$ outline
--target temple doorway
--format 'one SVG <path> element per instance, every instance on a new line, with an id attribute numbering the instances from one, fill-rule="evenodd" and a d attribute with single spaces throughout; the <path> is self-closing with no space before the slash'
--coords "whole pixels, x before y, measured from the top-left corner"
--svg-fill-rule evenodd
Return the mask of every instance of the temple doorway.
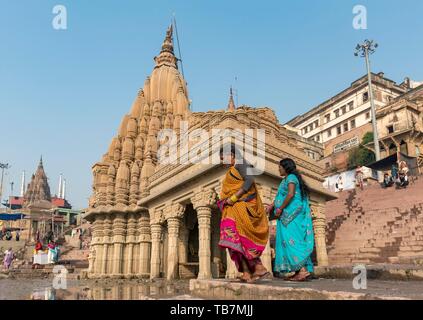
<path id="1" fill-rule="evenodd" d="M 187 204 L 185 209 L 185 213 L 183 219 L 180 231 L 179 250 L 179 274 L 180 278 L 195 278 L 198 276 L 199 268 L 199 234 L 197 214 L 193 208 L 192 204 Z"/>

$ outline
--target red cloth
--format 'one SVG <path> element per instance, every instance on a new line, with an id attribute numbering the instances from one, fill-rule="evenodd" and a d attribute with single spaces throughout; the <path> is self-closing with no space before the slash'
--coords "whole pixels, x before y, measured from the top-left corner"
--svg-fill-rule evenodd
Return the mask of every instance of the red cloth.
<path id="1" fill-rule="evenodd" d="M 37 242 L 35 248 L 36 251 L 42 250 L 43 248 L 41 242 Z"/>

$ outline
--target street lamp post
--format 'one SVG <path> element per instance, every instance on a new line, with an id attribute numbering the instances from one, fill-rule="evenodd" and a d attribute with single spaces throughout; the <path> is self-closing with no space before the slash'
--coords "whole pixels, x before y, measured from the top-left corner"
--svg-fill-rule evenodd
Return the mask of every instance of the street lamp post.
<path id="1" fill-rule="evenodd" d="M 356 46 L 355 56 L 360 56 L 365 58 L 368 78 L 369 96 L 371 107 L 372 122 L 373 134 L 373 139 L 374 145 L 376 162 L 380 160 L 380 150 L 378 134 L 376 115 L 376 107 L 375 107 L 373 91 L 372 86 L 371 71 L 369 55 L 374 53 L 378 46 L 379 45 L 372 40 L 368 40 L 366 39 L 363 43 Z M 378 171 L 378 175 L 379 181 L 382 177 Z"/>
<path id="2" fill-rule="evenodd" d="M 11 190 L 11 194 L 8 201 L 9 203 L 10 214 L 11 212 L 12 214 L 12 201 L 14 189 L 14 182 L 12 182 L 14 181 L 10 182 Z"/>
<path id="3" fill-rule="evenodd" d="M 0 163 L 1 174 L 0 187 L 0 203 L 1 205 L 2 195 L 3 185 L 4 173 L 5 168 L 6 170 L 10 168 L 9 164 L 6 164 Z"/>

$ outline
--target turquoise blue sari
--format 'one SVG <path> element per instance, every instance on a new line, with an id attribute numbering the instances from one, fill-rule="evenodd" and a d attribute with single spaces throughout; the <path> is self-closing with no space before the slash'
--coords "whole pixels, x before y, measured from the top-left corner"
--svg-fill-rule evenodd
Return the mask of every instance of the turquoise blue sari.
<path id="1" fill-rule="evenodd" d="M 280 184 L 277 195 L 275 199 L 275 206 L 274 215 L 277 208 L 281 206 L 285 199 L 288 193 L 288 184 L 291 183 L 295 184 L 295 194 L 291 201 L 284 210 L 277 222 L 276 235 L 276 255 L 274 267 L 274 272 L 287 273 L 298 271 L 304 266 L 308 272 L 313 272 L 313 265 L 311 257 L 314 247 L 314 236 L 311 213 L 308 197 L 302 198 L 298 179 L 294 174 L 289 174 Z"/>

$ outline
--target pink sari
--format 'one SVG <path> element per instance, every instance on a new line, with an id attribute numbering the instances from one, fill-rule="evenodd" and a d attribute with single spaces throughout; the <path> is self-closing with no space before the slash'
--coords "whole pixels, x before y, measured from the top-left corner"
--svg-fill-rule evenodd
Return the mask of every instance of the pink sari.
<path id="1" fill-rule="evenodd" d="M 13 260 L 13 255 L 14 257 L 13 251 L 7 250 L 5 254 L 3 262 L 4 264 L 4 268 L 8 270 L 10 267 Z"/>

